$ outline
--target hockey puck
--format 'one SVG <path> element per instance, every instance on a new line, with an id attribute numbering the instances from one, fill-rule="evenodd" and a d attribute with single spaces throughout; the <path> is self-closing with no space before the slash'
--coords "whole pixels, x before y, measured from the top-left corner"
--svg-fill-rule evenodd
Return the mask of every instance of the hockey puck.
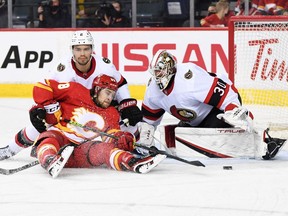
<path id="1" fill-rule="evenodd" d="M 226 170 L 232 170 L 232 166 L 223 166 L 223 169 Z"/>

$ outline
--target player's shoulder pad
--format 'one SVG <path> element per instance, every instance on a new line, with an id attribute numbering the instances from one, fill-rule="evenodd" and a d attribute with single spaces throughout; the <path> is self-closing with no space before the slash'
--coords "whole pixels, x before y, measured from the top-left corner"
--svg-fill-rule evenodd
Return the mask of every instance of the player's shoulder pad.
<path id="1" fill-rule="evenodd" d="M 102 59 L 104 63 L 109 64 L 111 63 L 110 59 L 109 59 L 105 57 L 102 58 Z"/>

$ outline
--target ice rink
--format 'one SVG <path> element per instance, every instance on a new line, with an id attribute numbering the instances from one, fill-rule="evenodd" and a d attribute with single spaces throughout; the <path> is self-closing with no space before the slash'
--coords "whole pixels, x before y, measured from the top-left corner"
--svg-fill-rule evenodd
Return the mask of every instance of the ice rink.
<path id="1" fill-rule="evenodd" d="M 64 169 L 57 179 L 52 179 L 44 169 L 39 165 L 9 176 L 0 175 L 0 212 L 1 216 L 105 216 L 171 216 L 249 216 L 288 216 L 288 150 L 283 149 L 273 161 L 234 159 L 200 159 L 207 167 L 197 167 L 169 159 L 164 160 L 159 166 L 147 174 L 140 174 L 110 170 L 103 167 L 92 169 Z M 32 104 L 32 99 L 5 99 L 0 99 L 1 133 L 1 147 L 7 145 L 8 141 L 22 128 L 28 124 L 29 118 L 28 111 Z M 29 157 L 30 149 L 26 149 L 14 157 L 5 161 L 0 161 L 0 168 L 17 168 L 36 159 Z M 223 170 L 223 165 L 231 165 L 233 170 Z"/>

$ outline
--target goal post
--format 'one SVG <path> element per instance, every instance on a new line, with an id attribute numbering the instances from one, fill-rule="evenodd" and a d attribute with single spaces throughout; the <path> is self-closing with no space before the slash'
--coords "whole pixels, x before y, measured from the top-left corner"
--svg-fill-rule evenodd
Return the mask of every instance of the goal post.
<path id="1" fill-rule="evenodd" d="M 231 18 L 229 25 L 229 78 L 233 80 L 241 95 L 244 105 L 248 107 L 253 113 L 255 117 L 255 123 L 261 124 L 265 123 L 269 126 L 281 127 L 288 128 L 288 51 L 288 19 L 284 16 L 236 16 Z"/>

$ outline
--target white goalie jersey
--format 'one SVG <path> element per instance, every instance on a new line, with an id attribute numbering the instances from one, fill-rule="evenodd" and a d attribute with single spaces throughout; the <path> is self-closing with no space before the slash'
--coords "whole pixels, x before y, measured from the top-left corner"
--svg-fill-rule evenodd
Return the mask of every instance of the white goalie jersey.
<path id="1" fill-rule="evenodd" d="M 214 73 L 210 73 L 198 66 L 192 63 L 184 63 L 175 65 L 177 71 L 170 85 L 167 89 L 160 91 L 159 88 L 154 79 L 151 79 L 146 90 L 146 93 L 143 101 L 142 108 L 144 116 L 144 121 L 155 126 L 159 124 L 165 112 L 169 113 L 180 120 L 187 122 L 190 126 L 198 126 L 214 107 L 215 107 L 221 110 L 225 110 L 226 106 L 232 103 L 240 106 L 241 104 L 237 90 L 226 74 Z"/>

